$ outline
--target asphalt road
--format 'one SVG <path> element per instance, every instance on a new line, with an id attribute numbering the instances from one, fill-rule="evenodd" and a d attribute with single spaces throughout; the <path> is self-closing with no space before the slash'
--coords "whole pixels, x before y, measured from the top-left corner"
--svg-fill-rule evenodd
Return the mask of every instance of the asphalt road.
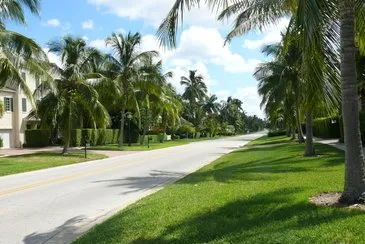
<path id="1" fill-rule="evenodd" d="M 244 145 L 249 141 L 263 135 L 259 133 L 237 137 L 193 143 L 186 145 L 122 156 L 74 165 L 60 167 L 9 176 L 0 177 L 0 244 L 66 244 L 71 242 L 94 225 L 104 220 L 126 206 L 156 191 L 167 184 L 175 181 L 211 162 L 221 156 Z"/>

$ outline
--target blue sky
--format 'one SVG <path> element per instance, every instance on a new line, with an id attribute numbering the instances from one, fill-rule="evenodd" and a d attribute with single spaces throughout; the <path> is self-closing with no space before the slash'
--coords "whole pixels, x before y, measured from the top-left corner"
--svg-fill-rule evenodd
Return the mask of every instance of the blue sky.
<path id="1" fill-rule="evenodd" d="M 245 111 L 251 115 L 264 116 L 259 107 L 260 99 L 256 92 L 257 83 L 252 76 L 255 67 L 266 58 L 260 52 L 262 45 L 279 41 L 280 33 L 287 24 L 287 20 L 283 20 L 275 25 L 260 33 L 251 33 L 236 39 L 228 46 L 223 46 L 225 34 L 229 31 L 230 23 L 218 23 L 212 13 L 207 8 L 194 9 L 186 15 L 176 50 L 160 50 L 155 37 L 157 27 L 172 5 L 174 0 L 54 0 L 41 0 L 41 17 L 27 16 L 27 26 L 20 26 L 9 22 L 8 28 L 24 34 L 36 40 L 45 49 L 48 41 L 58 38 L 64 35 L 69 34 L 85 38 L 89 44 L 104 51 L 108 51 L 104 44 L 104 39 L 113 32 L 139 32 L 143 35 L 141 50 L 159 50 L 166 70 L 174 72 L 175 76 L 171 81 L 176 87 L 178 91 L 182 91 L 179 81 L 181 76 L 187 74 L 189 69 L 197 69 L 204 76 L 209 88 L 210 93 L 217 94 L 220 99 L 225 99 L 229 96 L 237 97 L 243 101 Z M 57 57 L 51 54 L 49 56 L 52 61 L 56 61 Z"/>

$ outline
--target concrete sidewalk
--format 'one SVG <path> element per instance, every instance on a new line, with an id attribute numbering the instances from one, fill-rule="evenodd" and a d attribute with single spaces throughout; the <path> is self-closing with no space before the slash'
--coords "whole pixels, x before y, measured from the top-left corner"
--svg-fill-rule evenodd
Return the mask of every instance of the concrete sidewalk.
<path id="1" fill-rule="evenodd" d="M 332 146 L 338 149 L 345 151 L 345 147 L 344 143 L 340 143 L 339 140 L 340 139 L 328 139 L 318 138 L 314 138 L 314 141 L 320 143 Z"/>

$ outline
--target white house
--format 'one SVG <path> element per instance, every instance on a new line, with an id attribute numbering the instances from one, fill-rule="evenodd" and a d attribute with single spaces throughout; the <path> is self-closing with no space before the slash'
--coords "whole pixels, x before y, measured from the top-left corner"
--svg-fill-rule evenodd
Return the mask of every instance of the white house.
<path id="1" fill-rule="evenodd" d="M 24 94 L 21 89 L 17 88 L 4 88 L 0 90 L 0 98 L 4 105 L 4 114 L 2 118 L 0 118 L 0 135 L 3 140 L 3 148 L 19 148 L 23 146 L 24 140 L 24 133 L 27 128 L 27 117 L 32 109 L 32 106 L 29 100 Z M 33 77 L 29 75 L 25 72 L 23 72 L 22 75 L 31 91 L 34 91 L 39 84 L 39 79 Z"/>

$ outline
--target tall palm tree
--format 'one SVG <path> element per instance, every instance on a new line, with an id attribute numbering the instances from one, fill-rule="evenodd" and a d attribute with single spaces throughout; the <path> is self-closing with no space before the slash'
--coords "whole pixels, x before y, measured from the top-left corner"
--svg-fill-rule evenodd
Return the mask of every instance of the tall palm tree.
<path id="1" fill-rule="evenodd" d="M 36 76 L 42 80 L 51 80 L 51 77 L 48 72 L 49 69 L 47 56 L 39 46 L 33 40 L 15 32 L 10 31 L 6 29 L 6 23 L 9 21 L 13 21 L 17 23 L 24 24 L 26 23 L 24 11 L 28 10 L 33 14 L 38 15 L 40 2 L 39 0 L 26 1 L 22 0 L 7 0 L 0 3 L 0 88 L 9 87 L 17 89 L 19 86 L 34 106 L 34 101 L 32 96 L 32 92 L 28 87 L 25 80 L 22 76 L 22 72 L 28 72 L 31 76 Z"/>
<path id="2" fill-rule="evenodd" d="M 139 104 L 140 108 L 142 108 L 141 117 L 144 118 L 142 122 L 143 126 L 142 131 L 141 144 L 145 144 L 145 136 L 147 132 L 147 129 L 151 122 L 152 117 L 156 117 L 159 113 L 159 109 L 158 108 L 166 97 L 164 93 L 164 88 L 167 84 L 167 79 L 172 77 L 172 72 L 163 73 L 162 61 L 154 62 L 152 57 L 142 60 L 141 65 L 137 72 L 138 74 L 138 78 L 135 84 L 136 90 L 136 94 Z"/>
<path id="3" fill-rule="evenodd" d="M 218 99 L 216 95 L 210 95 L 212 96 L 208 97 L 203 105 L 203 109 L 210 115 L 214 114 L 219 112 L 220 106 L 219 102 L 217 102 Z"/>
<path id="4" fill-rule="evenodd" d="M 307 68 L 307 73 L 317 77 L 318 66 L 321 61 L 329 60 L 328 56 L 323 59 L 323 53 L 318 54 L 319 47 L 327 46 L 321 51 L 337 50 L 338 40 L 341 40 L 341 52 L 342 108 L 346 149 L 346 167 L 345 188 L 341 200 L 347 203 L 353 203 L 365 190 L 365 170 L 360 131 L 358 109 L 358 95 L 356 79 L 355 36 L 355 29 L 361 37 L 358 44 L 363 48 L 365 44 L 362 40 L 365 35 L 365 8 L 362 0 L 343 0 L 335 1 L 313 0 L 279 0 L 275 1 L 257 0 L 253 1 L 241 0 L 232 2 L 225 0 L 210 0 L 205 1 L 212 8 L 224 11 L 219 15 L 220 20 L 236 15 L 233 29 L 227 37 L 228 40 L 254 29 L 261 29 L 270 24 L 277 22 L 281 18 L 292 14 L 295 24 L 299 27 L 304 51 L 303 57 L 308 67 L 315 72 L 311 72 Z M 179 24 L 179 20 L 185 9 L 190 9 L 194 6 L 199 6 L 201 0 L 176 0 L 173 6 L 157 32 L 162 44 L 172 47 L 176 46 L 176 36 Z M 319 80 L 322 77 L 321 73 L 315 80 Z M 340 26 L 335 20 L 340 20 Z M 338 38 L 340 32 L 342 38 Z M 316 87 L 315 81 L 312 87 Z"/>
<path id="5" fill-rule="evenodd" d="M 141 35 L 138 33 L 129 33 L 125 35 L 113 33 L 111 36 L 106 39 L 106 45 L 112 48 L 113 52 L 108 58 L 107 71 L 108 69 L 109 76 L 115 85 L 116 89 L 118 89 L 122 102 L 121 107 L 120 133 L 119 146 L 123 146 L 124 134 L 125 115 L 127 107 L 139 107 L 135 95 L 135 90 L 134 85 L 138 78 L 137 68 L 140 62 L 141 62 L 145 59 L 158 56 L 157 51 L 151 51 L 141 52 L 138 50 L 141 43 Z"/>
<path id="6" fill-rule="evenodd" d="M 207 91 L 207 87 L 205 83 L 204 82 L 204 77 L 200 75 L 197 74 L 197 70 L 190 70 L 189 73 L 189 77 L 182 76 L 180 84 L 184 86 L 185 86 L 185 90 L 182 96 L 184 99 L 188 100 L 191 105 L 199 103 L 201 103 L 205 100 Z"/>
<path id="7" fill-rule="evenodd" d="M 86 116 L 91 121 L 94 126 L 104 127 L 108 125 L 110 118 L 104 106 L 100 103 L 98 93 L 88 81 L 89 78 L 100 77 L 92 72 L 92 62 L 93 58 L 99 55 L 98 51 L 87 46 L 85 41 L 80 38 L 74 38 L 70 36 L 66 36 L 60 40 L 49 42 L 49 51 L 61 57 L 62 67 L 54 66 L 54 71 L 55 77 L 54 83 L 45 83 L 36 90 L 37 94 L 43 96 L 38 105 L 38 115 L 41 119 L 43 126 L 59 127 L 62 133 L 64 144 L 63 153 L 67 154 L 70 145 L 71 131 L 79 126 L 79 121 Z"/>

